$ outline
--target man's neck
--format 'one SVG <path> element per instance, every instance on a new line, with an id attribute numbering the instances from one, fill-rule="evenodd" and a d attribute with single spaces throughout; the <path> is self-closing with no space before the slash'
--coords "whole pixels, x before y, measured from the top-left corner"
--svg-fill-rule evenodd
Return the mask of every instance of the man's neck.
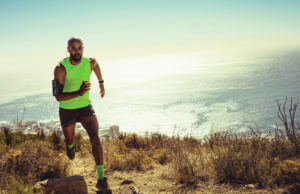
<path id="1" fill-rule="evenodd" d="M 70 56 L 70 63 L 73 65 L 78 65 L 81 61 L 82 60 L 78 61 L 74 61 Z"/>

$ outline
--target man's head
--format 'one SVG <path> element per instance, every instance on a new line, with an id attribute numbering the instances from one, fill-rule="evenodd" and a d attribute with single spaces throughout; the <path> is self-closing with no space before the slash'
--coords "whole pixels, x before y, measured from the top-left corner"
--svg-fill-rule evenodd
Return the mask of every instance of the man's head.
<path id="1" fill-rule="evenodd" d="M 70 52 L 70 57 L 73 61 L 77 62 L 81 61 L 81 59 L 83 51 L 83 44 L 81 39 L 76 37 L 73 37 L 68 40 L 68 47 L 67 47 L 69 54 Z"/>

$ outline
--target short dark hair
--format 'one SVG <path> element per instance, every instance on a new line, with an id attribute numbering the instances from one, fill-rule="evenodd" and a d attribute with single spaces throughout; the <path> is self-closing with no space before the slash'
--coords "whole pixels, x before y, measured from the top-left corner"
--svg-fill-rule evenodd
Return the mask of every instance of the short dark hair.
<path id="1" fill-rule="evenodd" d="M 83 44 L 82 40 L 80 38 L 76 37 L 71 37 L 68 41 L 68 46 L 70 46 L 73 42 L 77 42 L 76 41 L 81 43 L 82 44 Z"/>

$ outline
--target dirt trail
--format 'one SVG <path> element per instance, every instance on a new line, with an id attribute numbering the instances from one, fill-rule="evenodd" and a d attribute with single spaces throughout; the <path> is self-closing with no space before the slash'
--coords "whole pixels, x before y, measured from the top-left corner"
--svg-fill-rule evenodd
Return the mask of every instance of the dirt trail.
<path id="1" fill-rule="evenodd" d="M 94 161 L 92 157 L 93 156 L 87 156 L 84 158 L 82 158 L 77 154 L 74 160 L 70 160 L 69 163 L 69 176 L 76 175 L 78 175 L 83 176 L 87 184 L 89 193 L 96 193 L 97 189 L 95 187 L 97 179 L 97 175 L 96 170 L 94 167 Z"/>
<path id="2" fill-rule="evenodd" d="M 160 177 L 161 171 L 154 167 L 154 170 L 149 170 L 145 172 L 132 171 L 128 172 L 120 172 L 116 171 L 111 173 L 107 173 L 104 175 L 108 178 L 108 182 L 111 188 L 113 193 L 129 193 L 126 189 L 134 187 L 139 193 L 153 193 L 170 192 L 170 187 L 174 192 L 174 183 L 170 181 L 166 180 L 162 180 Z M 84 156 L 86 157 L 81 157 L 80 154 L 77 154 L 74 160 L 69 160 L 69 173 L 68 171 L 69 176 L 76 175 L 83 176 L 87 184 L 89 193 L 96 193 L 97 189 L 95 187 L 97 179 L 97 172 L 95 167 L 95 163 L 92 155 Z M 122 184 L 124 180 L 130 184 Z M 157 167 L 161 167 L 159 164 Z"/>
<path id="3" fill-rule="evenodd" d="M 111 188 L 113 193 L 132 193 L 131 190 L 136 190 L 140 193 L 273 193 L 272 191 L 252 189 L 250 190 L 243 188 L 234 188 L 228 185 L 217 185 L 209 182 L 203 183 L 198 184 L 195 189 L 189 188 L 184 188 L 184 185 L 177 184 L 173 181 L 161 177 L 162 172 L 166 172 L 168 166 L 163 166 L 158 164 L 154 164 L 154 169 L 143 172 L 136 171 L 124 172 L 115 171 L 111 173 L 107 173 L 104 175 L 108 178 L 108 182 Z M 69 173 L 68 171 L 69 176 L 76 175 L 83 176 L 87 184 L 89 194 L 93 194 L 97 193 L 97 189 L 95 187 L 97 179 L 97 173 L 93 156 L 89 154 L 83 157 L 79 154 L 77 154 L 74 160 L 69 160 L 70 164 Z M 127 180 L 127 184 L 123 184 L 121 183 Z M 278 190 L 275 192 L 282 193 L 282 191 Z"/>

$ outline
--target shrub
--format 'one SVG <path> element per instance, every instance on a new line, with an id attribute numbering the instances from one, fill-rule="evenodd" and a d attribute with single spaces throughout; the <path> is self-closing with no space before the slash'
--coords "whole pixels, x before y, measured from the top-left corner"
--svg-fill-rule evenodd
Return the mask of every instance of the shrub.
<path id="1" fill-rule="evenodd" d="M 212 162 L 215 172 L 216 180 L 222 183 L 226 182 L 235 183 L 241 183 L 245 184 L 254 183 L 262 183 L 266 182 L 267 175 L 270 173 L 270 158 L 264 153 L 265 147 L 258 148 L 262 145 L 254 140 L 249 140 L 248 144 L 241 144 L 237 141 L 232 140 L 232 144 L 231 145 L 216 147 L 212 150 L 214 153 L 214 159 L 213 157 Z"/>
<path id="2" fill-rule="evenodd" d="M 34 142 L 30 141 L 26 141 L 25 143 L 21 144 L 16 148 L 18 150 L 11 150 L 2 155 L 1 164 L 1 174 L 5 175 L 5 177 L 9 174 L 15 177 L 23 177 L 24 183 L 28 184 L 32 183 L 49 178 L 53 178 L 62 177 L 66 176 L 67 172 L 67 161 L 60 157 L 57 151 L 53 150 L 51 144 L 48 142 L 44 142 L 38 141 Z M 7 183 L 5 179 L 3 185 Z"/>
<path id="3" fill-rule="evenodd" d="M 55 131 L 57 130 L 54 130 L 49 138 L 49 141 L 52 143 L 55 150 L 58 150 L 62 148 L 61 144 L 61 140 L 62 142 L 60 135 Z"/>
<path id="4" fill-rule="evenodd" d="M 135 149 L 128 153 L 122 154 L 113 153 L 112 155 L 108 155 L 107 160 L 109 161 L 107 162 L 109 170 L 115 170 L 124 171 L 135 170 L 142 171 L 153 168 L 152 164 L 153 160 L 149 157 L 147 155 L 143 150 L 135 150 Z"/>
<path id="5" fill-rule="evenodd" d="M 41 131 L 38 131 L 37 136 L 38 139 L 44 141 L 42 140 L 46 140 L 46 136 L 44 132 L 44 128 L 42 128 Z"/>
<path id="6" fill-rule="evenodd" d="M 123 139 L 125 145 L 130 148 L 133 148 L 140 149 L 138 148 L 147 149 L 151 148 L 151 143 L 148 138 L 139 137 L 136 133 L 131 133 L 133 134 L 126 135 L 124 139 L 124 141 Z"/>
<path id="7" fill-rule="evenodd" d="M 272 182 L 279 185 L 284 184 L 292 184 L 299 183 L 300 181 L 300 159 L 292 160 L 286 160 L 280 161 L 277 157 L 275 160 L 275 164 L 272 168 Z"/>
<path id="8" fill-rule="evenodd" d="M 156 149 L 163 148 L 167 146 L 169 142 L 169 139 L 171 139 L 167 136 L 166 135 L 155 132 L 156 133 L 153 133 L 150 135 L 151 141 L 152 146 Z"/>
<path id="9" fill-rule="evenodd" d="M 172 147 L 168 148 L 171 154 L 172 161 L 169 166 L 168 174 L 164 174 L 163 176 L 167 176 L 174 179 L 178 182 L 188 185 L 194 186 L 200 181 L 207 181 L 210 176 L 210 172 L 209 165 L 206 163 L 209 162 L 209 157 L 204 150 L 197 146 L 197 150 L 189 148 L 188 150 L 194 150 L 195 152 L 186 151 L 190 144 L 186 144 L 186 142 L 181 140 L 177 136 L 176 140 L 174 137 L 173 140 Z"/>
<path id="10" fill-rule="evenodd" d="M 300 103 L 296 102 L 298 103 L 293 103 L 293 100 L 291 96 L 291 101 L 289 109 L 289 119 L 286 113 L 286 109 L 287 97 L 286 97 L 285 101 L 282 105 L 277 101 L 278 112 L 277 113 L 278 118 L 281 120 L 284 126 L 284 130 L 286 134 L 286 136 L 292 145 L 294 150 L 294 155 L 296 156 L 300 156 L 300 135 L 299 137 L 300 132 L 300 128 L 299 123 L 296 127 L 295 120 L 295 116 L 298 104 Z M 278 125 L 277 124 L 277 130 L 284 131 L 280 129 L 278 129 Z M 287 121 L 290 120 L 290 122 Z"/>
<path id="11" fill-rule="evenodd" d="M 158 157 L 157 159 L 159 163 L 163 165 L 169 163 L 171 160 L 171 156 L 168 150 L 164 148 L 161 149 L 157 151 L 160 153 L 158 153 Z"/>
<path id="12" fill-rule="evenodd" d="M 7 180 L 8 178 L 8 190 L 10 193 L 14 193 L 19 194 L 19 193 L 26 194 L 31 194 L 33 193 L 33 189 L 34 185 L 30 184 L 25 184 L 21 177 L 15 177 L 11 175 L 8 175 Z M 35 192 L 35 194 L 42 194 L 42 192 Z"/>
<path id="13" fill-rule="evenodd" d="M 75 143 L 74 141 L 75 150 L 76 152 L 80 151 L 84 143 L 84 140 L 81 134 L 79 133 L 78 132 L 75 136 Z"/>
<path id="14" fill-rule="evenodd" d="M 12 135 L 10 131 L 9 132 L 9 128 L 5 127 L 4 130 L 5 137 L 5 141 L 6 145 L 11 146 L 12 144 Z"/>

